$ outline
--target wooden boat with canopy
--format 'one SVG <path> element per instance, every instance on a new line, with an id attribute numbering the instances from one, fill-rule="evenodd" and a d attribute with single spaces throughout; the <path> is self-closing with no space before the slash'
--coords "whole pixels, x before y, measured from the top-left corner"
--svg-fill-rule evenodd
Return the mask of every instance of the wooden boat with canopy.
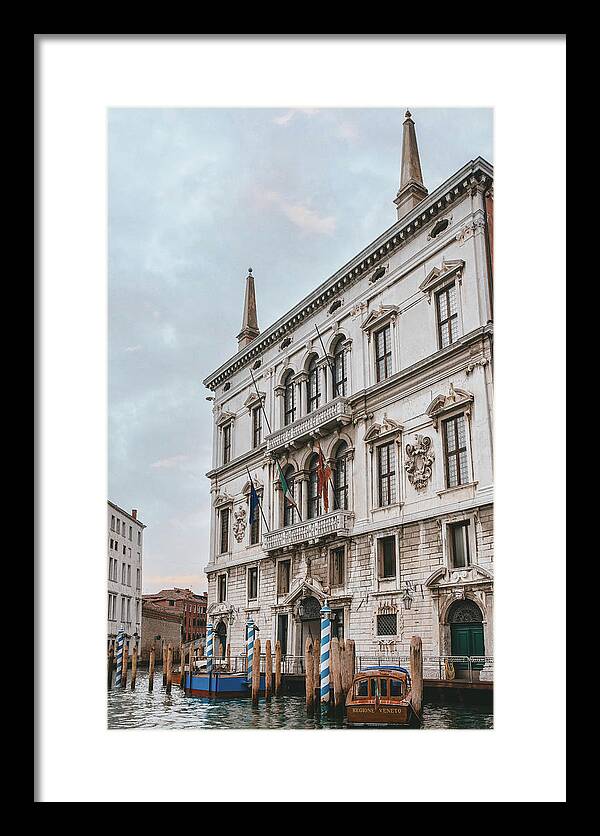
<path id="1" fill-rule="evenodd" d="M 415 710 L 411 700 L 411 690 L 412 686 L 410 672 L 405 668 L 400 666 L 384 665 L 365 668 L 360 672 L 355 674 L 346 699 L 346 721 L 351 725 L 399 726 L 404 727 L 418 726 L 422 720 Z"/>

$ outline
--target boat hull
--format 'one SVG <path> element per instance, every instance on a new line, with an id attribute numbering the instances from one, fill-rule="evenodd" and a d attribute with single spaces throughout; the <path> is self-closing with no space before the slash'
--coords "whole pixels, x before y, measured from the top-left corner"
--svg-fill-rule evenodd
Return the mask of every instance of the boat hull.
<path id="1" fill-rule="evenodd" d="M 216 672 L 211 675 L 204 673 L 193 674 L 190 687 L 190 673 L 185 673 L 185 692 L 190 696 L 227 698 L 245 697 L 251 695 L 251 684 L 244 674 L 232 674 Z M 260 691 L 264 692 L 265 686 L 265 676 L 261 673 L 260 682 Z"/>
<path id="2" fill-rule="evenodd" d="M 347 705 L 346 711 L 347 717 L 347 722 L 352 725 L 374 725 L 385 726 L 394 725 L 408 727 L 415 725 L 416 718 L 410 704 L 382 705 L 363 704 Z"/>

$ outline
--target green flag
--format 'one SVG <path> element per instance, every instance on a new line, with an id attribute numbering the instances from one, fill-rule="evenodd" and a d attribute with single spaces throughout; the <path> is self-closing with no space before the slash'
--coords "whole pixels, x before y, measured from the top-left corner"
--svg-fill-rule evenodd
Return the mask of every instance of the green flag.
<path id="1" fill-rule="evenodd" d="M 284 475 L 281 466 L 277 460 L 277 464 L 279 471 L 279 476 L 282 489 L 285 498 L 295 506 L 296 504 L 293 496 L 288 486 Z"/>

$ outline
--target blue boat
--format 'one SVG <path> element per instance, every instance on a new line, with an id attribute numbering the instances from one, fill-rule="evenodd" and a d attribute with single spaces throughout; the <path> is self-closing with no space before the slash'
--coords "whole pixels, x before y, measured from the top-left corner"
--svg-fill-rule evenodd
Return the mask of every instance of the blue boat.
<path id="1" fill-rule="evenodd" d="M 191 678 L 191 688 L 190 684 L 190 674 L 186 671 L 185 678 L 185 690 L 188 695 L 202 697 L 242 697 L 251 695 L 251 684 L 245 673 L 230 673 L 216 670 L 211 673 L 204 672 L 194 673 Z M 260 693 L 265 691 L 265 676 L 263 672 L 260 676 Z"/>

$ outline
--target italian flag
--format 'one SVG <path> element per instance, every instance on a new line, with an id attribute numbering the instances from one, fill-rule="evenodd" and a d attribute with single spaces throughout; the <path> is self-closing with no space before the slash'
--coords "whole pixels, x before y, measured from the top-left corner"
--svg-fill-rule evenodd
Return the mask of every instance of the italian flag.
<path id="1" fill-rule="evenodd" d="M 295 505 L 295 501 L 293 496 L 290 491 L 289 487 L 287 483 L 281 467 L 277 460 L 277 464 L 279 472 L 279 476 L 282 489 L 285 498 L 290 502 Z"/>

